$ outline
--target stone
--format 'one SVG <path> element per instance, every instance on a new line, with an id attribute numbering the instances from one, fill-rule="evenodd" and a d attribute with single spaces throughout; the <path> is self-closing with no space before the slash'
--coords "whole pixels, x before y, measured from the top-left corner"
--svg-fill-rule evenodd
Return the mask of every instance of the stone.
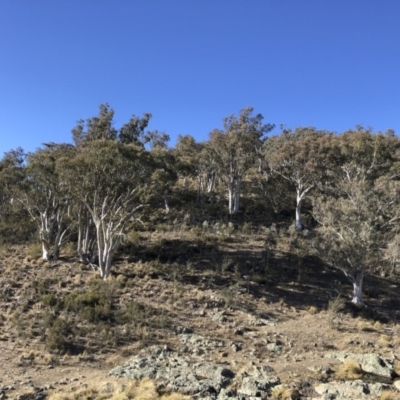
<path id="1" fill-rule="evenodd" d="M 275 386 L 280 384 L 279 378 L 275 376 L 270 374 L 270 367 L 266 366 L 261 367 L 253 367 L 253 371 L 242 378 L 242 382 L 241 386 L 238 390 L 238 394 L 250 397 L 262 397 L 266 396 L 270 389 Z"/>
<path id="2" fill-rule="evenodd" d="M 266 345 L 267 350 L 269 350 L 271 352 L 277 353 L 281 353 L 282 351 L 282 346 L 277 344 L 278 343 L 270 343 Z"/>
<path id="3" fill-rule="evenodd" d="M 378 399 L 382 391 L 391 388 L 387 385 L 378 383 L 368 384 L 360 380 L 341 382 L 335 381 L 320 384 L 315 387 L 315 391 L 322 396 L 323 399 L 347 400 L 364 399 Z"/>
<path id="4" fill-rule="evenodd" d="M 326 355 L 326 357 L 335 358 L 342 362 L 348 359 L 352 359 L 358 362 L 361 366 L 362 370 L 368 373 L 377 375 L 388 378 L 392 378 L 394 374 L 393 363 L 389 360 L 385 359 L 378 355 L 374 353 L 359 354 L 351 353 L 330 353 Z"/>
<path id="5" fill-rule="evenodd" d="M 195 395 L 200 398 L 206 398 L 215 399 L 221 390 L 229 385 L 235 375 L 233 372 L 224 366 L 200 362 L 196 363 L 171 351 L 166 351 L 157 346 L 153 346 L 142 350 L 135 358 L 134 356 L 126 365 L 115 368 L 109 372 L 111 376 L 124 377 L 130 379 L 141 379 L 148 376 L 156 382 L 157 387 L 162 387 L 171 391 L 175 391 L 191 395 Z"/>

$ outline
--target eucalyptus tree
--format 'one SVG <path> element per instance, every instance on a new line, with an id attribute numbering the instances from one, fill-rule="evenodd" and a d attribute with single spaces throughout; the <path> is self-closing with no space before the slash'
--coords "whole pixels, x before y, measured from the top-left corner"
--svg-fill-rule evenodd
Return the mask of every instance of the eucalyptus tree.
<path id="1" fill-rule="evenodd" d="M 69 188 L 70 193 L 85 207 L 77 208 L 79 215 L 79 242 L 78 247 L 82 259 L 91 262 L 95 259 L 91 248 L 96 242 L 98 265 L 101 277 L 106 279 L 110 272 L 114 254 L 120 244 L 126 228 L 131 220 L 137 218 L 138 211 L 145 206 L 144 201 L 148 196 L 148 192 L 151 188 L 152 176 L 155 167 L 150 152 L 144 148 L 147 142 L 145 129 L 152 114 L 145 114 L 143 118 L 132 116 L 129 122 L 117 130 L 114 126 L 113 117 L 115 112 L 106 104 L 100 106 L 99 115 L 84 122 L 79 120 L 77 127 L 72 132 L 76 144 L 73 157 L 65 157 L 58 165 L 58 170 L 65 186 Z M 167 139 L 162 135 L 154 135 L 149 139 L 160 137 Z M 92 234 L 93 230 L 95 235 L 95 242 Z"/>
<path id="2" fill-rule="evenodd" d="M 396 256 L 395 248 L 396 244 L 396 225 L 400 217 L 399 210 L 399 201 L 400 187 L 399 182 L 392 177 L 392 167 L 396 160 L 399 144 L 399 139 L 374 133 L 364 130 L 358 129 L 354 131 L 348 131 L 334 139 L 339 143 L 340 151 L 337 162 L 330 172 L 332 178 L 330 191 L 315 197 L 313 207 L 313 215 L 320 225 L 319 231 L 321 236 L 318 240 L 317 248 L 321 249 L 320 254 L 342 270 L 353 286 L 353 293 L 352 302 L 356 304 L 364 304 L 362 297 L 363 280 L 365 272 L 376 270 L 386 260 L 393 262 L 393 255 Z"/>
<path id="3" fill-rule="evenodd" d="M 210 134 L 210 138 L 207 144 L 207 150 L 209 163 L 214 166 L 218 174 L 225 183 L 228 190 L 229 214 L 235 214 L 238 212 L 243 180 L 248 170 L 259 162 L 260 156 L 260 150 L 265 140 L 265 135 L 272 130 L 274 126 L 270 124 L 263 124 L 263 116 L 260 114 L 253 115 L 253 108 L 247 107 L 240 111 L 238 117 L 232 115 L 223 119 L 224 130 L 215 129 Z"/>
<path id="4" fill-rule="evenodd" d="M 16 235 L 20 238 L 25 238 L 31 236 L 31 232 L 27 224 L 29 217 L 27 219 L 26 211 L 15 198 L 15 189 L 20 185 L 24 178 L 25 154 L 22 147 L 5 153 L 3 157 L 0 161 L 0 212 L 2 236 L 2 240 L 9 240 Z"/>
<path id="5" fill-rule="evenodd" d="M 199 145 L 194 138 L 190 135 L 178 135 L 177 142 L 173 150 L 173 153 L 176 160 L 176 166 L 177 172 L 179 177 L 182 178 L 183 186 L 186 186 L 188 179 L 195 177 L 197 168 L 196 165 L 196 157 L 199 151 Z"/>
<path id="6" fill-rule="evenodd" d="M 61 183 L 56 170 L 56 165 L 59 157 L 68 155 L 71 149 L 70 145 L 59 144 L 59 145 L 52 144 L 33 153 L 29 153 L 26 155 L 20 154 L 20 159 L 16 167 L 19 171 L 21 178 L 17 183 L 11 186 L 12 195 L 14 199 L 23 205 L 36 225 L 42 247 L 42 257 L 44 260 L 57 259 L 71 223 L 68 217 L 68 211 L 70 196 Z"/>
<path id="7" fill-rule="evenodd" d="M 211 193 L 214 189 L 216 185 L 217 171 L 216 166 L 210 158 L 210 154 L 207 148 L 207 142 L 196 142 L 194 138 L 188 134 L 184 136 L 178 136 L 178 141 L 173 152 L 175 156 L 178 174 L 182 176 L 184 185 L 189 177 L 197 181 L 198 198 L 203 193 Z"/>
<path id="8" fill-rule="evenodd" d="M 149 202 L 150 203 L 151 199 L 163 199 L 165 210 L 168 213 L 170 209 L 169 202 L 169 194 L 171 193 L 171 189 L 177 180 L 177 175 L 176 160 L 174 156 L 174 153 L 163 144 L 156 142 L 156 145 L 151 145 L 152 148 L 148 158 L 151 171 L 150 183 L 147 187 Z"/>
<path id="9" fill-rule="evenodd" d="M 125 145 L 115 140 L 94 140 L 79 148 L 73 158 L 65 158 L 59 165 L 60 173 L 65 183 L 70 189 L 72 194 L 80 200 L 87 210 L 94 227 L 96 237 L 98 264 L 100 275 L 104 279 L 108 277 L 111 269 L 114 254 L 120 244 L 127 225 L 131 220 L 144 205 L 141 198 L 151 177 L 151 169 L 148 157 L 148 152 L 141 147 L 131 144 Z"/>
<path id="10" fill-rule="evenodd" d="M 87 118 L 86 122 L 82 119 L 79 120 L 76 127 L 72 131 L 73 140 L 77 146 L 85 142 L 103 139 L 106 140 L 116 140 L 118 132 L 113 125 L 114 110 L 106 103 L 99 106 L 99 115 L 88 119 Z"/>
<path id="11" fill-rule="evenodd" d="M 334 148 L 332 145 L 332 135 L 326 132 L 318 131 L 314 128 L 298 128 L 293 131 L 289 130 L 284 130 L 281 135 L 270 138 L 266 143 L 264 150 L 269 172 L 278 175 L 287 181 L 294 189 L 296 193 L 296 200 L 295 223 L 297 229 L 303 229 L 303 224 L 301 218 L 302 203 L 311 190 L 323 182 L 323 178 L 326 173 Z"/>
<path id="12" fill-rule="evenodd" d="M 17 184 L 23 180 L 23 168 L 25 161 L 25 154 L 22 148 L 19 148 L 5 153 L 3 157 L 0 161 L 0 216 L 4 214 L 7 209 L 9 209 L 10 204 L 14 203 L 13 189 Z"/>
<path id="13" fill-rule="evenodd" d="M 118 133 L 118 137 L 120 142 L 124 144 L 134 144 L 143 146 L 146 143 L 150 142 L 155 135 L 149 134 L 145 131 L 153 115 L 149 113 L 144 113 L 142 117 L 139 117 L 133 114 L 128 122 L 123 125 L 120 129 Z M 160 138 L 159 142 L 168 142 L 169 138 L 167 134 L 163 135 L 161 134 L 157 136 Z"/>
<path id="14" fill-rule="evenodd" d="M 333 264 L 341 269 L 353 286 L 353 292 L 352 303 L 357 304 L 364 304 L 362 297 L 362 291 L 364 274 L 377 269 L 384 260 L 384 248 L 389 237 L 393 236 L 391 232 L 393 225 L 392 204 L 386 188 L 377 183 L 360 180 L 351 182 L 344 180 L 336 186 L 340 191 L 340 197 L 318 197 L 314 199 L 313 210 L 314 217 L 320 224 L 317 248 L 319 248 L 321 255 Z"/>

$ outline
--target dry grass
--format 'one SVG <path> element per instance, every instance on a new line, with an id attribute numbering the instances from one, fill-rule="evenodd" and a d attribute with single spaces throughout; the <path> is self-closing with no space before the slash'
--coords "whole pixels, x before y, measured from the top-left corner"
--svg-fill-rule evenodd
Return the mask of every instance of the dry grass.
<path id="1" fill-rule="evenodd" d="M 380 400 L 400 400 L 400 393 L 395 391 L 387 390 L 386 390 L 381 393 Z"/>
<path id="2" fill-rule="evenodd" d="M 387 347 L 391 347 L 391 338 L 387 335 L 381 335 L 378 340 L 377 343 L 378 344 L 382 347 L 387 348 Z"/>
<path id="3" fill-rule="evenodd" d="M 132 400 L 190 400 L 190 397 L 176 393 L 167 394 L 160 396 L 157 391 L 154 382 L 147 378 L 145 378 L 138 382 L 134 382 L 126 387 L 121 387 L 111 392 L 109 388 L 104 388 L 102 391 L 93 387 L 90 387 L 69 392 L 58 393 L 50 395 L 49 400 Z"/>
<path id="4" fill-rule="evenodd" d="M 382 329 L 382 323 L 380 321 L 376 321 L 373 326 L 374 326 L 375 329 L 378 330 Z"/>
<path id="5" fill-rule="evenodd" d="M 371 332 L 375 330 L 370 324 L 363 320 L 360 320 L 356 325 L 358 330 L 364 332 Z"/>
<path id="6" fill-rule="evenodd" d="M 335 328 L 335 321 L 338 316 L 339 316 L 340 312 L 344 309 L 345 305 L 345 300 L 339 295 L 333 300 L 329 302 L 327 310 L 328 312 L 328 323 L 331 328 Z"/>
<path id="7" fill-rule="evenodd" d="M 393 368 L 395 373 L 399 376 L 400 376 L 400 360 L 396 359 L 397 360 L 394 360 Z"/>
<path id="8" fill-rule="evenodd" d="M 400 346 L 400 336 L 396 336 L 398 335 L 392 337 L 392 342 L 393 346 L 398 347 Z"/>
<path id="9" fill-rule="evenodd" d="M 40 243 L 31 243 L 27 248 L 26 255 L 31 259 L 36 260 L 42 256 L 42 247 Z"/>
<path id="10" fill-rule="evenodd" d="M 299 394 L 297 390 L 285 387 L 283 385 L 279 385 L 272 390 L 271 397 L 272 400 L 291 400 L 299 398 Z"/>
<path id="11" fill-rule="evenodd" d="M 363 375 L 363 372 L 358 362 L 352 359 L 347 359 L 343 364 L 339 365 L 335 373 L 335 378 L 339 380 L 352 380 L 361 379 Z"/>
<path id="12" fill-rule="evenodd" d="M 318 308 L 314 306 L 310 306 L 308 309 L 308 310 L 310 313 L 310 314 L 314 315 L 318 313 Z"/>

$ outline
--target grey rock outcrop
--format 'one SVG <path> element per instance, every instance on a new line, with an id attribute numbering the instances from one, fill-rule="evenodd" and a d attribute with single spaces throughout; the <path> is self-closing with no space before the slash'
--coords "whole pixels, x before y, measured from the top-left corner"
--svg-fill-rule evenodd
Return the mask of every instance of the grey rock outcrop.
<path id="1" fill-rule="evenodd" d="M 381 376 L 387 378 L 392 378 L 394 375 L 394 371 L 393 364 L 389 359 L 385 359 L 378 355 L 373 353 L 360 354 L 350 353 L 330 353 L 325 356 L 328 357 L 337 359 L 342 362 L 343 362 L 349 359 L 353 359 L 359 363 L 363 371 L 372 374 Z"/>
<path id="2" fill-rule="evenodd" d="M 322 395 L 321 399 L 326 400 L 334 400 L 377 399 L 379 398 L 383 390 L 391 388 L 387 385 L 379 383 L 368 384 L 359 379 L 354 381 L 341 382 L 335 381 L 321 384 L 316 386 L 315 390 L 318 394 Z"/>
<path id="3" fill-rule="evenodd" d="M 132 379 L 140 379 L 147 377 L 154 379 L 158 388 L 162 388 L 172 391 L 199 396 L 212 399 L 217 398 L 219 392 L 229 384 L 235 375 L 231 370 L 223 366 L 204 363 L 191 363 L 188 359 L 170 351 L 154 346 L 143 350 L 135 357 L 130 360 L 126 365 L 115 368 L 110 371 L 110 375 L 118 377 L 124 377 Z"/>
<path id="4" fill-rule="evenodd" d="M 158 389 L 188 394 L 196 398 L 206 400 L 249 400 L 266 397 L 272 387 L 280 383 L 279 378 L 273 375 L 273 369 L 266 365 L 262 367 L 250 366 L 249 370 L 237 376 L 234 372 L 225 366 L 202 362 L 196 362 L 188 357 L 179 355 L 175 352 L 156 346 L 152 346 L 141 351 L 126 364 L 110 371 L 110 375 L 117 377 L 124 377 L 130 379 L 140 379 L 148 377 L 154 380 Z M 235 380 L 236 390 L 227 388 Z"/>
<path id="5" fill-rule="evenodd" d="M 270 389 L 276 385 L 280 384 L 280 380 L 275 376 L 271 375 L 271 368 L 267 366 L 262 368 L 256 367 L 250 373 L 243 376 L 241 386 L 238 390 L 238 394 L 248 396 L 245 398 L 252 397 L 256 397 L 258 398 L 266 396 Z"/>

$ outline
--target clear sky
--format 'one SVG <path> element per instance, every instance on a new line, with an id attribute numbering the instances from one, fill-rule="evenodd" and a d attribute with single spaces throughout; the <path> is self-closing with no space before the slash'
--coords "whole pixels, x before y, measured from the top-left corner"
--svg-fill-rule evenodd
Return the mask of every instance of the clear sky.
<path id="1" fill-rule="evenodd" d="M 288 127 L 309 126 L 340 132 L 361 124 L 377 131 L 392 128 L 400 134 L 400 0 L 84 0 L 1 0 L 0 5 L 0 153 L 21 146 L 29 152 L 45 142 L 71 142 L 71 130 L 79 119 L 84 119 L 97 115 L 99 103 L 108 102 L 115 111 L 116 128 L 128 121 L 132 114 L 153 113 L 149 128 L 167 132 L 174 143 L 178 134 L 191 134 L 199 140 L 206 140 L 211 130 L 222 126 L 221 119 L 249 105 L 263 115 L 265 122 Z"/>

